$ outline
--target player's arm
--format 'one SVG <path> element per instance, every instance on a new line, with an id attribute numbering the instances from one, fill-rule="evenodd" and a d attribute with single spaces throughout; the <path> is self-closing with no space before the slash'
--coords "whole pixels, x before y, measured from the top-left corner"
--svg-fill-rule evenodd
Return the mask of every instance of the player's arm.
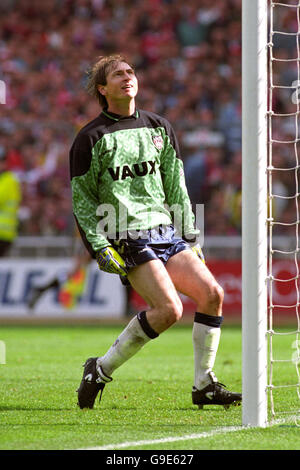
<path id="1" fill-rule="evenodd" d="M 96 258 L 100 269 L 107 272 L 118 274 L 123 276 L 127 274 L 125 263 L 121 257 L 111 245 L 101 230 L 101 226 L 99 223 L 98 209 L 100 202 L 98 196 L 98 189 L 100 169 L 99 164 L 99 156 L 95 152 L 91 138 L 87 135 L 78 135 L 70 151 L 70 166 L 73 210 L 81 236 L 86 246 L 93 258 Z"/>
<path id="2" fill-rule="evenodd" d="M 76 138 L 70 152 L 70 162 L 71 184 L 73 212 L 77 222 L 80 233 L 93 257 L 95 257 L 95 253 L 109 244 L 105 237 L 98 229 L 99 218 L 97 215 L 97 210 L 100 202 L 98 198 L 98 177 L 100 169 L 98 160 L 95 156 L 92 140 L 90 136 L 83 134 L 79 134 Z"/>

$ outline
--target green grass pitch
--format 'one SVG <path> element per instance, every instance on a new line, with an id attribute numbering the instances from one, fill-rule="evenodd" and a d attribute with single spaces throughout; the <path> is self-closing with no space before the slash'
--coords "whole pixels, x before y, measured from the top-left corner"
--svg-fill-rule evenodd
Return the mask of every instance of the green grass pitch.
<path id="1" fill-rule="evenodd" d="M 97 402 L 94 410 L 80 410 L 76 404 L 76 391 L 82 376 L 82 365 L 87 357 L 103 354 L 114 341 L 122 328 L 114 326 L 35 326 L 8 326 L 0 328 L 0 339 L 6 344 L 6 364 L 0 365 L 0 450 L 60 450 L 93 448 L 120 449 L 190 450 L 287 449 L 300 449 L 299 428 L 294 422 L 277 424 L 263 429 L 242 429 L 242 407 L 232 407 L 226 412 L 223 407 L 211 406 L 200 410 L 191 404 L 191 390 L 193 383 L 193 352 L 191 338 L 191 326 L 176 325 L 148 344 L 135 356 L 114 373 L 114 379 L 104 390 L 101 404 Z M 242 386 L 241 369 L 241 329 L 237 327 L 223 326 L 221 342 L 214 371 L 219 379 L 232 390 L 241 391 Z M 289 398 L 289 392 L 285 391 L 275 399 L 279 407 L 287 407 L 288 399 L 295 400 L 294 395 Z M 277 350 L 287 356 L 293 352 L 283 336 L 281 345 L 277 345 Z M 287 381 L 290 372 L 286 368 L 279 372 L 279 380 Z M 299 398 L 295 406 L 299 406 Z"/>

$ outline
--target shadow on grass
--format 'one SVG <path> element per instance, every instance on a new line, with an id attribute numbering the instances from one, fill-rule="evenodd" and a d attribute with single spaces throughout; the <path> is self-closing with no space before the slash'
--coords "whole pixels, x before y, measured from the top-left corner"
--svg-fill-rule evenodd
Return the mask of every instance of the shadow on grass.
<path id="1" fill-rule="evenodd" d="M 30 411 L 28 412 L 35 411 L 72 411 L 76 410 L 76 408 L 56 407 L 51 408 L 47 407 L 28 407 L 13 405 L 11 406 L 0 406 L 0 412 L 5 411 Z"/>

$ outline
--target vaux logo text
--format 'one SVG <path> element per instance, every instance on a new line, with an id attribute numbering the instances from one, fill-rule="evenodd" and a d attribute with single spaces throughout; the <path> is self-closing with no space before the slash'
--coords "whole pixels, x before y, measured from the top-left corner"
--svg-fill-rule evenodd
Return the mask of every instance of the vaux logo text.
<path id="1" fill-rule="evenodd" d="M 144 162 L 134 164 L 132 167 L 125 165 L 122 167 L 119 166 L 115 168 L 109 167 L 108 170 L 111 176 L 114 181 L 123 180 L 127 178 L 127 177 L 134 178 L 138 176 L 144 176 L 148 174 L 155 174 L 156 170 L 155 167 L 156 161 L 142 161 Z"/>

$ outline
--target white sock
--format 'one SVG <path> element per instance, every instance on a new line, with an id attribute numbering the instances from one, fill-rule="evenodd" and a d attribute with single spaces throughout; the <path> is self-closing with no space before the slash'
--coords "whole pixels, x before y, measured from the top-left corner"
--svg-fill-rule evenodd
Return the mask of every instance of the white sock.
<path id="1" fill-rule="evenodd" d="M 215 325 L 222 322 L 222 317 L 214 317 L 204 314 L 200 314 L 206 323 L 211 323 L 210 325 L 194 321 L 192 337 L 193 337 L 194 357 L 194 387 L 200 390 L 210 383 L 212 382 L 209 374 L 213 369 L 220 340 L 221 328 Z"/>
<path id="2" fill-rule="evenodd" d="M 99 357 L 96 364 L 101 366 L 106 376 L 111 376 L 114 370 L 121 366 L 125 362 L 137 353 L 145 344 L 158 335 L 152 330 L 146 319 L 145 312 L 143 312 L 133 318 L 122 332 L 114 343 L 103 357 Z M 97 368 L 98 372 L 103 381 L 108 381 L 101 375 L 101 369 Z M 146 330 L 148 333 L 147 335 L 142 327 L 146 322 Z M 149 334 L 149 330 L 147 330 L 147 325 L 150 330 L 150 337 Z M 151 329 L 153 333 L 151 336 Z"/>

